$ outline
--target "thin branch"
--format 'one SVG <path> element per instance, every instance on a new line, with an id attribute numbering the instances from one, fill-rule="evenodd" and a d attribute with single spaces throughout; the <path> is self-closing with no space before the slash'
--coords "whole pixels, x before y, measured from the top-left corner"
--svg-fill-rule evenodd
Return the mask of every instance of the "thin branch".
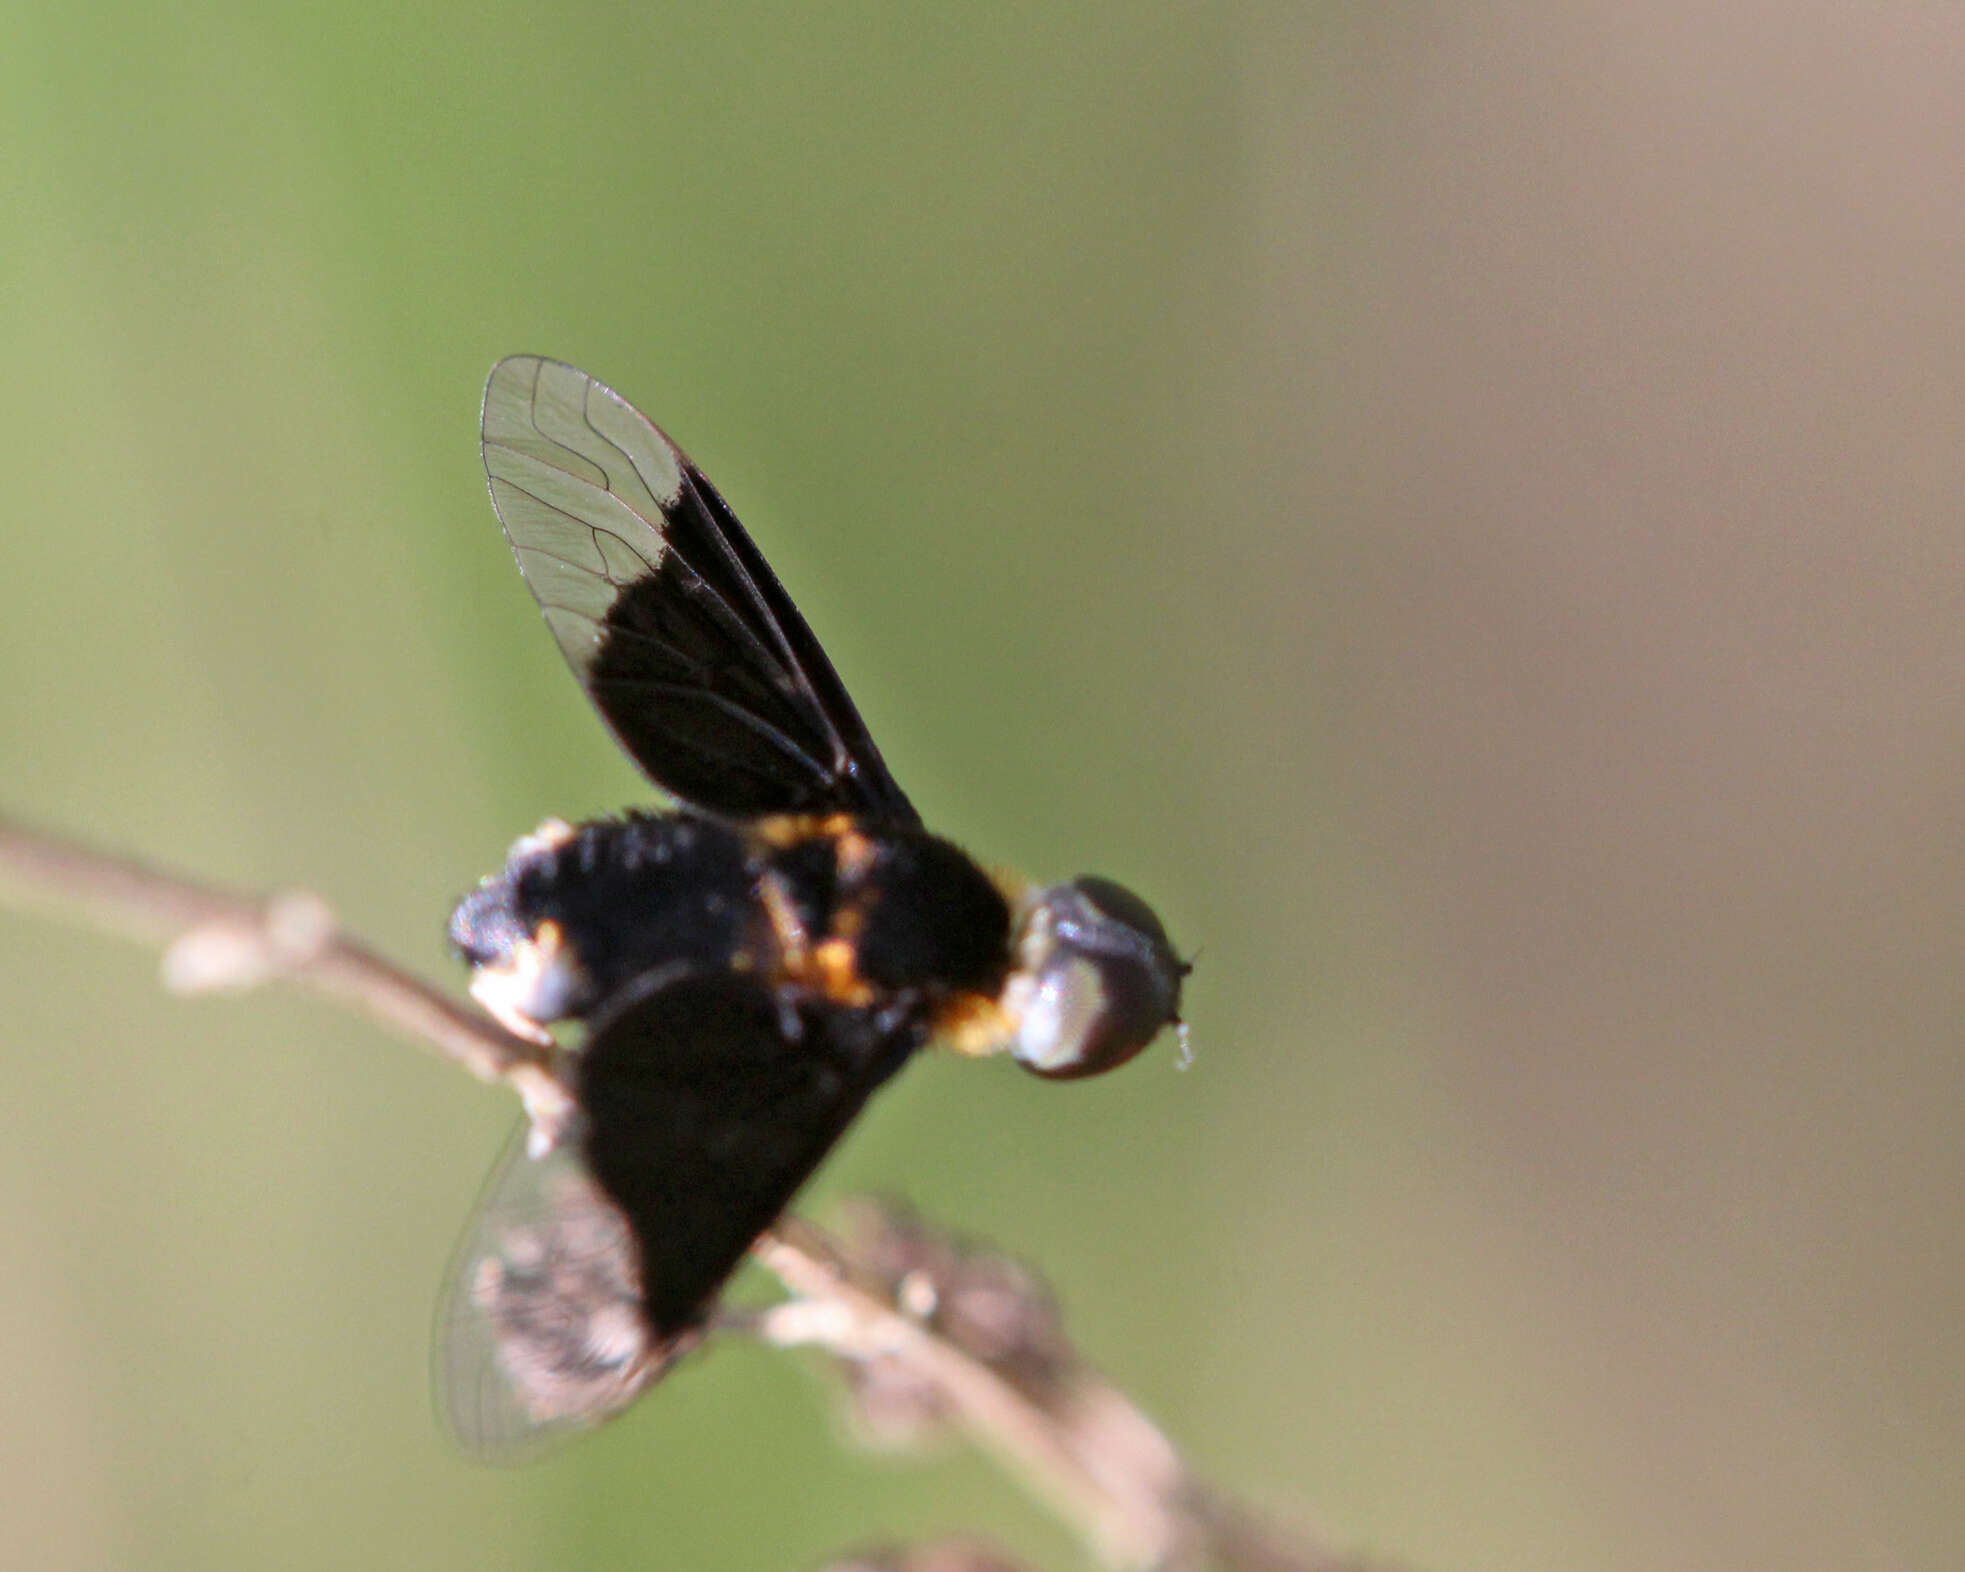
<path id="1" fill-rule="evenodd" d="M 555 1050 L 509 1033 L 494 1020 L 411 975 L 339 928 L 327 903 L 307 891 L 258 896 L 222 890 L 118 856 L 40 834 L 0 816 L 0 881 L 18 892 L 67 907 L 97 927 L 118 936 L 165 946 L 163 981 L 172 991 L 185 994 L 241 990 L 274 980 L 289 982 L 349 1007 L 407 1039 L 434 1050 L 485 1082 L 504 1082 L 521 1096 L 536 1127 L 557 1132 L 573 1111 Z"/>
<path id="2" fill-rule="evenodd" d="M 757 1317 L 758 1335 L 781 1346 L 817 1346 L 842 1363 L 865 1421 L 869 1409 L 904 1410 L 900 1428 L 914 1443 L 937 1419 L 960 1431 L 1074 1523 L 1104 1565 L 1130 1569 L 1220 1566 L 1234 1572 L 1365 1572 L 1373 1565 L 1304 1528 L 1285 1528 L 1194 1476 L 1172 1442 L 1143 1411 L 1080 1356 L 1065 1337 L 1047 1288 L 1033 1271 L 994 1252 L 963 1246 L 900 1207 L 862 1199 L 847 1247 L 799 1219 L 783 1219 L 752 1251 L 794 1297 Z"/>
<path id="3" fill-rule="evenodd" d="M 798 1218 L 784 1218 L 755 1245 L 752 1256 L 775 1275 L 791 1298 L 748 1318 L 753 1331 L 773 1345 L 818 1347 L 863 1378 L 880 1371 L 1008 1467 L 1074 1525 L 1103 1564 L 1130 1572 L 1215 1565 L 1233 1572 L 1363 1572 L 1368 1564 L 1307 1535 L 1289 1533 L 1193 1477 L 1174 1445 L 1132 1402 L 1079 1358 L 1065 1339 L 1040 1278 L 1000 1256 L 966 1250 L 901 1213 L 868 1211 L 876 1235 L 850 1250 Z M 575 1110 L 558 1050 L 526 1040 L 399 968 L 339 928 L 325 902 L 305 891 L 258 897 L 227 891 L 37 833 L 0 817 L 0 886 L 59 903 L 115 934 L 165 946 L 164 981 L 177 992 L 206 992 L 285 981 L 332 999 L 445 1056 L 484 1081 L 503 1081 L 523 1097 L 537 1139 L 550 1145 Z M 959 1312 L 980 1282 L 998 1323 L 1019 1330 L 995 1343 L 964 1330 Z"/>
<path id="4" fill-rule="evenodd" d="M 840 1359 L 897 1359 L 944 1398 L 971 1436 L 1069 1520 L 1081 1523 L 1100 1560 L 1115 1567 L 1142 1568 L 1189 1564 L 1182 1517 L 1170 1493 L 1148 1480 L 1115 1480 L 1086 1456 L 1076 1436 L 1030 1396 L 896 1306 L 886 1294 L 855 1281 L 825 1236 L 800 1220 L 787 1218 L 760 1240 L 752 1253 L 795 1297 L 759 1329 L 768 1340 L 787 1346 L 812 1342 Z"/>

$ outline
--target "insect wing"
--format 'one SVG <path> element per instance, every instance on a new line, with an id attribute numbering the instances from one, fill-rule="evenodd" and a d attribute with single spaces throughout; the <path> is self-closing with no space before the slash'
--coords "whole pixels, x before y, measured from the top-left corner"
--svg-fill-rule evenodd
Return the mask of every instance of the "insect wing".
<path id="1" fill-rule="evenodd" d="M 464 1451 L 486 1462 L 518 1462 L 534 1456 L 559 1438 L 598 1424 L 622 1410 L 660 1373 L 679 1348 L 655 1339 L 642 1312 L 638 1251 L 625 1219 L 592 1181 L 579 1154 L 566 1143 L 540 1160 L 527 1156 L 523 1125 L 494 1169 L 455 1259 L 439 1315 L 436 1339 L 436 1389 L 445 1425 Z"/>
<path id="2" fill-rule="evenodd" d="M 667 967 L 630 983 L 595 1019 L 579 1063 L 580 1121 L 553 1152 L 535 1161 L 516 1137 L 489 1182 L 453 1267 L 437 1332 L 437 1386 L 445 1424 L 464 1451 L 489 1462 L 521 1462 L 563 1435 L 594 1426 L 619 1413 L 695 1343 L 719 1292 L 758 1235 L 778 1217 L 873 1093 L 920 1043 L 918 1026 L 886 1027 L 870 1012 L 821 1009 L 787 1014 L 770 988 L 737 974 L 684 974 Z"/>
<path id="3" fill-rule="evenodd" d="M 486 388 L 481 437 L 492 499 L 522 571 L 567 659 L 619 741 L 651 779 L 687 803 L 732 816 L 841 809 L 905 823 L 918 822 L 818 642 L 727 505 L 679 448 L 620 395 L 570 365 L 522 355 L 495 366 Z"/>
<path id="4" fill-rule="evenodd" d="M 626 1221 L 639 1247 L 644 1309 L 656 1338 L 681 1338 L 698 1324 L 756 1237 L 778 1217 L 877 1087 L 900 1066 L 921 1038 L 917 1028 L 884 1028 L 870 1013 L 821 1008 L 788 1014 L 769 987 L 736 974 L 687 975 L 673 980 L 659 972 L 630 985 L 600 1016 L 579 1061 L 588 1171 Z"/>

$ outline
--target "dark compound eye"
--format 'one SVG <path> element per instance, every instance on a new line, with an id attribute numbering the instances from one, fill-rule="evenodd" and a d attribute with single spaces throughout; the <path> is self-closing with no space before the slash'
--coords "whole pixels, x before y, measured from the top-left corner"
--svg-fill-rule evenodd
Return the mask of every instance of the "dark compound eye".
<path id="1" fill-rule="evenodd" d="M 1090 876 L 1042 890 L 1028 907 L 1019 941 L 1019 963 L 1005 996 L 1019 1024 L 1011 1053 L 1026 1069 L 1053 1079 L 1080 1078 L 1116 1068 L 1143 1050 L 1164 1027 L 1178 1022 L 1181 981 L 1189 967 L 1178 958 L 1157 916 L 1138 896 L 1109 880 Z"/>

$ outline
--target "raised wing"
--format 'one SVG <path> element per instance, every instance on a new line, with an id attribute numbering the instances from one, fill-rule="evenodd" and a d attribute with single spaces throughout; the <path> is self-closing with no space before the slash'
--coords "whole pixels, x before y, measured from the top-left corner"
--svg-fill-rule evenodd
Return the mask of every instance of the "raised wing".
<path id="1" fill-rule="evenodd" d="M 582 1126 L 577 1141 L 539 1162 L 509 1152 L 459 1253 L 439 1328 L 438 1374 L 446 1422 L 465 1450 L 494 1461 L 523 1457 L 546 1437 L 602 1422 L 625 1407 L 695 1341 L 722 1287 L 757 1236 L 777 1218 L 871 1095 L 921 1042 L 918 1026 L 884 1024 L 874 1011 L 783 1011 L 770 989 L 744 976 L 663 971 L 632 983 L 598 1015 L 579 1061 Z"/>
<path id="2" fill-rule="evenodd" d="M 520 355 L 496 365 L 486 387 L 481 438 L 492 499 L 522 571 L 567 659 L 622 746 L 654 782 L 689 804 L 731 816 L 842 810 L 898 822 L 919 823 L 816 639 L 727 505 L 683 452 L 621 396 L 571 365 Z"/>

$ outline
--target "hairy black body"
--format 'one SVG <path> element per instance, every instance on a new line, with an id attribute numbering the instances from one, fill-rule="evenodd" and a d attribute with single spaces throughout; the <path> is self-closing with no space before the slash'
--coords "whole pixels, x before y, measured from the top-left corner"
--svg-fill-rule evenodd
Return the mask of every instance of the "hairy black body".
<path id="1" fill-rule="evenodd" d="M 496 367 L 486 391 L 482 439 L 494 506 L 552 632 L 595 707 L 630 756 L 683 806 L 571 826 L 548 820 L 453 910 L 448 933 L 473 970 L 472 992 L 514 1031 L 542 1041 L 562 1021 L 585 1028 L 571 1077 L 579 1114 L 558 1150 L 516 1157 L 494 1184 L 461 1259 L 444 1354 L 447 1415 L 467 1447 L 496 1455 L 539 1431 L 589 1423 L 618 1411 L 695 1341 L 723 1283 L 879 1087 L 930 1039 L 974 1053 L 1005 1048 L 1033 1072 L 1058 1079 L 1094 1074 L 1127 1060 L 1177 1017 L 1183 966 L 1149 908 L 1123 888 L 1093 877 L 1036 890 L 990 876 L 960 848 L 928 832 L 888 769 L 823 650 L 722 498 L 683 453 L 620 397 L 572 367 L 523 356 Z"/>
<path id="2" fill-rule="evenodd" d="M 913 826 L 867 827 L 847 817 L 770 816 L 745 825 L 679 812 L 629 815 L 526 838 L 503 870 L 457 904 L 448 929 L 453 943 L 484 976 L 532 962 L 537 974 L 514 982 L 548 991 L 552 1007 L 519 1008 L 531 1022 L 585 1017 L 643 973 L 664 969 L 741 974 L 758 980 L 788 1009 L 823 1003 L 875 1008 L 896 1028 L 928 1036 L 953 1007 L 966 1012 L 997 996 L 1012 965 L 1010 900 L 960 848 Z"/>

